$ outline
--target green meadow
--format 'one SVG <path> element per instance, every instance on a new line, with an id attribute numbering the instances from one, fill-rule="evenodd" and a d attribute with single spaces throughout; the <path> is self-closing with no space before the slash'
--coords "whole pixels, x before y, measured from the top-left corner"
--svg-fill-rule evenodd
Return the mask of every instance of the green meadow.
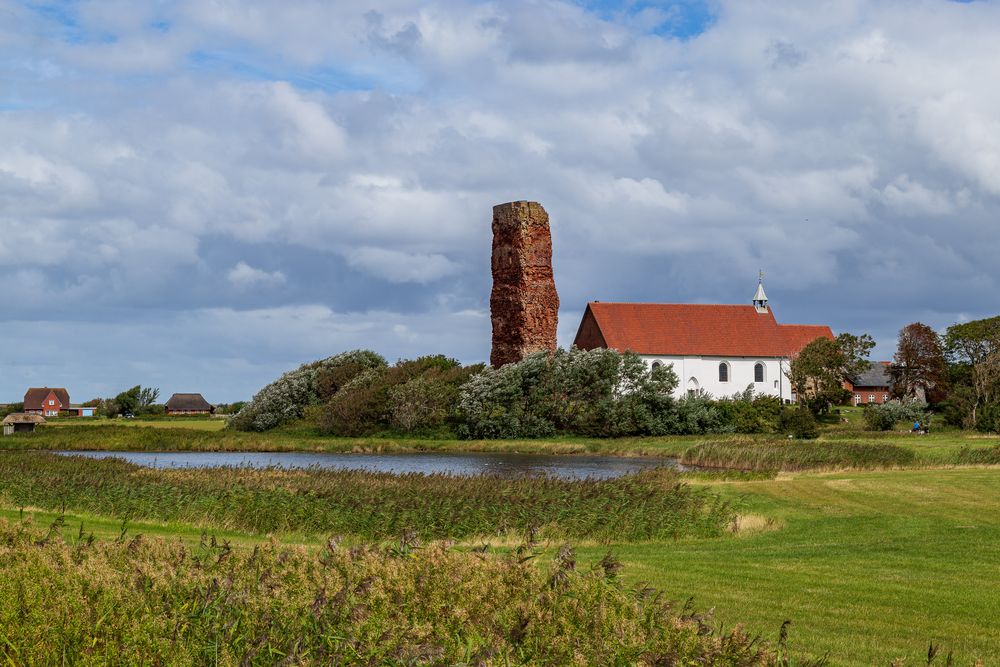
<path id="1" fill-rule="evenodd" d="M 760 655 L 725 656 L 726 664 L 808 664 L 825 659 L 832 665 L 927 664 L 930 645 L 938 652 L 932 664 L 999 664 L 1000 660 L 1000 439 L 944 430 L 927 435 L 862 432 L 849 422 L 826 427 L 818 441 L 798 442 L 763 436 L 726 436 L 611 440 L 566 439 L 500 442 L 378 438 L 352 439 L 321 438 L 292 428 L 265 435 L 206 430 L 176 423 L 62 425 L 3 440 L 0 455 L 0 515 L 9 530 L 33 531 L 33 542 L 49 544 L 56 533 L 69 551 L 92 537 L 97 544 L 126 545 L 136 538 L 198 550 L 209 536 L 243 554 L 273 543 L 321 555 L 333 534 L 348 549 L 379 549 L 405 559 L 428 553 L 473 577 L 478 560 L 521 558 L 548 577 L 571 561 L 574 574 L 615 571 L 608 592 L 587 579 L 575 605 L 595 604 L 600 595 L 621 595 L 614 604 L 654 598 L 671 603 L 657 621 L 669 625 L 696 618 L 718 645 L 690 649 L 708 664 L 725 662 L 718 648 L 761 635 Z M 319 471 L 152 471 L 120 462 L 61 458 L 28 449 L 404 451 L 503 451 L 670 456 L 701 464 L 739 467 L 752 472 L 702 471 L 683 474 L 660 470 L 603 482 L 536 481 Z M 449 617 L 455 636 L 427 639 L 437 647 L 421 660 L 420 648 L 398 641 L 409 665 L 461 662 L 459 644 L 492 656 L 480 664 L 561 664 L 569 653 L 544 654 L 538 646 L 552 638 L 540 633 L 530 651 L 514 636 Z M 635 632 L 629 636 L 630 653 L 604 654 L 588 643 L 577 664 L 642 664 L 676 649 L 679 638 Z M 596 631 L 579 620 L 600 613 L 595 606 L 575 616 L 554 602 L 538 612 L 573 637 Z M 197 663 L 210 623 L 178 653 Z M 160 630 L 132 627 L 120 618 L 115 642 L 132 632 L 149 640 Z M 305 626 L 281 632 L 301 632 L 315 650 L 333 650 Z M 389 616 L 379 631 L 400 637 L 398 623 L 418 622 Z M 403 664 L 356 637 L 354 646 L 382 656 L 382 664 Z M 619 621 L 629 624 L 649 609 L 619 607 Z M 408 583 L 395 599 L 403 605 L 416 590 Z M 0 573 L 18 575 L 9 558 L 0 562 Z M 787 643 L 779 646 L 779 630 L 787 620 Z M 238 649 L 219 663 L 241 661 Z M 171 587 L 181 607 L 191 601 Z M 321 654 L 299 655 L 306 664 Z"/>

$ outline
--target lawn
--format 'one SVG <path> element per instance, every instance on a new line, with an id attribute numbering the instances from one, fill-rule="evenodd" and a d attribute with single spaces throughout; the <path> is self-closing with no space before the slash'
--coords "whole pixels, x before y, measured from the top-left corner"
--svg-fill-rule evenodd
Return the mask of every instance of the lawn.
<path id="1" fill-rule="evenodd" d="M 745 512 L 773 521 L 770 528 L 751 522 L 762 529 L 736 538 L 679 541 L 671 544 L 624 544 L 616 546 L 630 581 L 645 581 L 675 597 L 694 596 L 700 607 L 713 607 L 718 620 L 730 627 L 739 622 L 772 636 L 784 620 L 792 620 L 792 647 L 819 656 L 829 651 L 832 664 L 857 665 L 888 664 L 893 658 L 904 657 L 907 664 L 923 664 L 930 641 L 955 651 L 956 664 L 970 664 L 979 657 L 987 664 L 1000 664 L 1000 468 L 783 474 L 775 480 L 725 483 L 715 485 L 724 497 L 743 499 Z M 584 548 L 581 556 L 598 559 L 604 549 Z"/>

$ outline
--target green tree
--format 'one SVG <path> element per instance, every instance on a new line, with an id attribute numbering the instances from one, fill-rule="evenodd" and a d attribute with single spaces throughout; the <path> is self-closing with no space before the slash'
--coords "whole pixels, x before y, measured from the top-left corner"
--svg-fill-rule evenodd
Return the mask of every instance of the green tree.
<path id="1" fill-rule="evenodd" d="M 842 333 L 834 340 L 818 338 L 807 345 L 791 362 L 787 376 L 799 399 L 814 414 L 826 414 L 832 406 L 846 401 L 850 394 L 843 386 L 845 378 L 858 375 L 867 368 L 867 358 L 874 345 L 873 339 L 867 334 L 857 335 Z"/>
<path id="2" fill-rule="evenodd" d="M 971 405 L 964 419 L 964 426 L 979 426 L 979 410 L 1000 401 L 1000 316 L 989 318 L 951 326 L 946 331 L 944 338 L 944 347 L 949 359 L 959 368 L 952 371 L 952 375 L 964 376 L 972 390 Z"/>
<path id="3" fill-rule="evenodd" d="M 112 399 L 108 399 L 106 410 L 109 417 L 120 415 L 136 415 L 150 412 L 159 395 L 159 389 L 137 385 L 122 392 Z"/>

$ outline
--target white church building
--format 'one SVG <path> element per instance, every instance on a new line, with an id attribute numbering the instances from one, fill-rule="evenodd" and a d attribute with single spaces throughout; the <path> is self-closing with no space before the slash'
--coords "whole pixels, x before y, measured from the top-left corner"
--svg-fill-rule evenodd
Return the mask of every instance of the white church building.
<path id="1" fill-rule="evenodd" d="M 769 305 L 763 286 L 760 281 L 751 305 L 673 304 L 589 302 L 573 344 L 582 349 L 605 348 L 638 353 L 650 366 L 671 365 L 679 380 L 676 396 L 702 391 L 718 398 L 729 396 L 753 386 L 755 393 L 772 395 L 787 401 L 795 401 L 786 373 L 790 360 L 809 343 L 820 337 L 835 338 L 829 326 L 813 325 L 778 324 Z"/>

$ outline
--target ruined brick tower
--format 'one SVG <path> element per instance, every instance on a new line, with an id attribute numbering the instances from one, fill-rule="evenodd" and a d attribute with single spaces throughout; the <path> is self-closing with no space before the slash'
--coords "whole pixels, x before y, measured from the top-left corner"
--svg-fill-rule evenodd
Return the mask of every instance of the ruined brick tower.
<path id="1" fill-rule="evenodd" d="M 492 256 L 493 287 L 490 300 L 493 336 L 490 363 L 496 367 L 519 361 L 528 354 L 542 350 L 555 350 L 559 301 L 553 278 L 551 237 L 547 212 L 538 202 L 517 201 L 494 206 L 492 224 L 493 235 Z"/>

